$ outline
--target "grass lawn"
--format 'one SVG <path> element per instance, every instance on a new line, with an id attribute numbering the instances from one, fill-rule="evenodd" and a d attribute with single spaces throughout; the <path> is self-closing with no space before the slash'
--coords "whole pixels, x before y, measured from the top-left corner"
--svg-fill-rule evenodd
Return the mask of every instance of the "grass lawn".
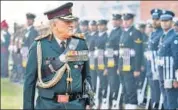
<path id="1" fill-rule="evenodd" d="M 1 109 L 18 109 L 22 108 L 22 100 L 23 98 L 22 95 L 23 97 L 22 86 L 23 85 L 17 84 L 10 82 L 8 78 L 4 78 L 2 79 L 1 80 Z"/>

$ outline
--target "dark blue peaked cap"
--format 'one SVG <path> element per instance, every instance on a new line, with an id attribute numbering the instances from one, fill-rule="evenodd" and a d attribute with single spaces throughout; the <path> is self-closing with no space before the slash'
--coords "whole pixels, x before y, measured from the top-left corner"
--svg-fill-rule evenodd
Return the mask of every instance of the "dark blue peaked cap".
<path id="1" fill-rule="evenodd" d="M 26 16 L 27 19 L 35 19 L 36 15 L 32 13 L 27 13 Z"/>
<path id="2" fill-rule="evenodd" d="M 81 20 L 80 23 L 80 25 L 84 26 L 88 26 L 88 22 L 90 21 L 86 20 Z"/>
<path id="3" fill-rule="evenodd" d="M 164 21 L 168 20 L 172 20 L 175 15 L 174 12 L 173 12 L 169 10 L 162 10 L 162 15 L 160 16 L 160 20 Z"/>
<path id="4" fill-rule="evenodd" d="M 152 17 L 152 19 L 159 19 L 162 13 L 162 10 L 160 9 L 152 9 L 150 13 L 151 13 Z"/>
<path id="5" fill-rule="evenodd" d="M 100 25 L 107 25 L 108 21 L 103 19 L 102 20 L 98 20 L 97 24 Z"/>
<path id="6" fill-rule="evenodd" d="M 122 15 L 120 14 L 112 14 L 112 19 L 114 20 L 118 20 L 122 18 Z"/>
<path id="7" fill-rule="evenodd" d="M 97 22 L 95 20 L 91 20 L 89 23 L 89 25 L 97 25 Z"/>

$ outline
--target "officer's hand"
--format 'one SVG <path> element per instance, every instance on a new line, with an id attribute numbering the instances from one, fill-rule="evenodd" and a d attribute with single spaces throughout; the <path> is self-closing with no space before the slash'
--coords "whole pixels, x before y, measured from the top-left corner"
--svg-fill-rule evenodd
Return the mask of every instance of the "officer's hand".
<path id="1" fill-rule="evenodd" d="M 141 66 L 141 71 L 143 72 L 145 70 L 144 66 Z"/>
<path id="2" fill-rule="evenodd" d="M 120 72 L 119 69 L 117 69 L 117 73 L 119 76 Z"/>
<path id="3" fill-rule="evenodd" d="M 104 71 L 104 75 L 105 77 L 108 73 L 108 70 L 106 68 Z"/>
<path id="4" fill-rule="evenodd" d="M 140 72 L 138 71 L 134 71 L 134 77 L 138 77 L 140 74 Z"/>
<path id="5" fill-rule="evenodd" d="M 86 105 L 86 110 L 90 110 L 92 108 L 88 105 Z"/>
<path id="6" fill-rule="evenodd" d="M 176 88 L 178 88 L 178 81 L 174 81 L 173 83 L 173 87 Z"/>

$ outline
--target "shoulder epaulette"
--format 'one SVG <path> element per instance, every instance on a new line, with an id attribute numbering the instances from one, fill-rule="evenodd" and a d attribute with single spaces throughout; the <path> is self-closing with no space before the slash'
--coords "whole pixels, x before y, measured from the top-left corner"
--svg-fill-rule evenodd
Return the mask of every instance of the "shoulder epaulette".
<path id="1" fill-rule="evenodd" d="M 41 35 L 35 38 L 36 41 L 46 38 L 50 36 L 50 33 L 43 35 Z"/>
<path id="2" fill-rule="evenodd" d="M 74 38 L 85 39 L 85 38 L 84 34 L 80 33 L 75 33 L 73 36 Z"/>

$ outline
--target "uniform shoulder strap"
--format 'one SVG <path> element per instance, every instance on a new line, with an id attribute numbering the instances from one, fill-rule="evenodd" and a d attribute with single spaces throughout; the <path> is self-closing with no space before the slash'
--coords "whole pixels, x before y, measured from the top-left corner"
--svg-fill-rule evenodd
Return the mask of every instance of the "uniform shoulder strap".
<path id="1" fill-rule="evenodd" d="M 49 31 L 47 34 L 43 35 L 41 35 L 35 38 L 36 41 L 38 41 L 51 36 L 52 35 Z"/>
<path id="2" fill-rule="evenodd" d="M 83 33 L 76 33 L 72 36 L 75 38 L 83 39 L 84 41 L 85 37 Z"/>

